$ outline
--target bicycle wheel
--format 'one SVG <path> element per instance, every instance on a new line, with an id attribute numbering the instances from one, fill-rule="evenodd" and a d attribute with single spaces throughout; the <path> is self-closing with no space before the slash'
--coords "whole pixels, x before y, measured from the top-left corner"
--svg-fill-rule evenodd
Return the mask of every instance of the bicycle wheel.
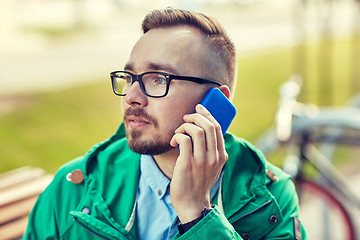
<path id="1" fill-rule="evenodd" d="M 337 239 L 350 240 L 356 240 L 355 224 L 343 204 L 329 191 L 317 183 L 313 181 L 305 179 L 298 179 L 296 183 L 300 204 L 300 216 L 308 237 L 308 239 L 327 240 Z"/>

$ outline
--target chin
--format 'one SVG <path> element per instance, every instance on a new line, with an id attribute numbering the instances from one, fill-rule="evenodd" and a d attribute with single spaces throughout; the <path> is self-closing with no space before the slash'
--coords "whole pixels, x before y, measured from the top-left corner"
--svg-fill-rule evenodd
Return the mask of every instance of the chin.
<path id="1" fill-rule="evenodd" d="M 155 144 L 144 143 L 134 142 L 128 140 L 128 143 L 131 150 L 139 154 L 152 155 L 152 156 L 157 155 L 163 154 L 173 149 L 173 147 L 168 143 L 161 144 L 157 143 Z"/>
<path id="2" fill-rule="evenodd" d="M 173 148 L 170 144 L 170 139 L 166 140 L 162 139 L 160 135 L 156 134 L 151 137 L 151 139 L 145 139 L 143 135 L 140 131 L 127 131 L 126 134 L 128 144 L 131 150 L 139 154 L 153 155 L 159 155 L 167 152 L 173 149 Z"/>

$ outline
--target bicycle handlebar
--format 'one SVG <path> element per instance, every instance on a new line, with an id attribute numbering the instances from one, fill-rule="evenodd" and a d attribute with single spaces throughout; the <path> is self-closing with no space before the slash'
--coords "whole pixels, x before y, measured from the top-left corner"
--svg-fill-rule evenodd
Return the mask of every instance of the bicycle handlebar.
<path id="1" fill-rule="evenodd" d="M 298 75 L 294 75 L 280 87 L 280 95 L 279 106 L 276 114 L 275 125 L 275 131 L 277 140 L 281 143 L 287 142 L 296 135 L 316 128 L 351 129 L 358 131 L 360 131 L 360 108 L 356 108 L 356 106 L 338 107 L 323 107 L 319 108 L 314 105 L 307 105 L 296 101 L 301 90 L 302 78 Z"/>
<path id="2" fill-rule="evenodd" d="M 347 129 L 351 129 L 356 131 L 360 131 L 360 95 L 351 102 L 351 106 L 343 107 L 322 107 L 320 108 L 312 104 L 304 104 L 297 101 L 298 96 L 301 90 L 301 85 L 302 81 L 301 77 L 297 75 L 293 75 L 290 79 L 281 86 L 279 104 L 273 127 L 261 136 L 257 141 L 256 145 L 266 154 L 267 154 L 280 147 L 281 144 L 287 143 L 301 134 L 306 133 L 314 133 L 315 135 L 317 129 L 325 128 L 334 130 L 334 136 L 343 130 Z M 351 138 L 356 138 L 356 142 L 360 142 L 360 134 L 356 134 Z M 329 131 L 323 132 L 325 137 L 329 136 Z M 347 136 L 345 135 L 341 137 L 347 138 Z"/>
<path id="3" fill-rule="evenodd" d="M 360 109 L 353 107 L 328 107 L 326 108 L 321 108 L 316 115 L 310 116 L 301 116 L 294 120 L 293 124 L 292 129 L 294 133 L 301 132 L 305 131 L 312 128 L 322 127 L 329 128 L 341 128 L 345 129 L 347 128 L 355 130 L 360 132 Z"/>

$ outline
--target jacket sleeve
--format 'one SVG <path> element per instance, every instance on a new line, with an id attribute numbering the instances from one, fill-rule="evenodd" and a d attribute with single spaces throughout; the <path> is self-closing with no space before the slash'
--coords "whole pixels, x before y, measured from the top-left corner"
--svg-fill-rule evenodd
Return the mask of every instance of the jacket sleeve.
<path id="1" fill-rule="evenodd" d="M 282 221 L 276 225 L 276 227 L 269 231 L 265 236 L 261 237 L 262 240 L 277 240 L 281 239 L 305 240 L 307 239 L 304 229 L 299 219 L 299 209 L 298 200 L 294 184 L 289 178 L 282 178 L 282 180 L 278 182 L 268 185 L 269 189 L 273 195 L 276 202 L 280 209 L 282 217 Z M 173 239 L 206 239 L 207 237 L 210 239 L 243 239 L 226 217 L 220 212 L 218 207 L 215 207 L 210 213 L 205 216 L 202 220 L 181 236 L 178 233 Z M 265 224 L 262 219 L 255 216 L 258 213 L 254 212 L 254 219 L 253 224 Z"/>
<path id="2" fill-rule="evenodd" d="M 213 239 L 233 239 L 240 240 L 242 239 L 225 217 L 219 210 L 217 206 L 194 226 L 189 230 L 182 235 L 178 234 L 172 240 L 180 239 L 178 240 L 189 239 L 208 239 L 206 238 Z"/>
<path id="3" fill-rule="evenodd" d="M 54 209 L 52 205 L 54 199 L 47 197 L 50 195 L 51 187 L 48 187 L 39 197 L 30 214 L 28 221 L 28 225 L 25 233 L 22 239 L 25 240 L 48 239 L 58 239 L 58 232 L 57 227 L 55 223 Z"/>
<path id="4" fill-rule="evenodd" d="M 55 216 L 56 216 L 55 212 L 56 210 L 55 206 L 56 202 L 56 197 L 58 194 L 55 190 L 56 175 L 55 178 L 45 190 L 38 198 L 30 214 L 28 221 L 28 225 L 25 233 L 23 236 L 23 240 L 48 239 L 58 239 L 58 232 Z"/>

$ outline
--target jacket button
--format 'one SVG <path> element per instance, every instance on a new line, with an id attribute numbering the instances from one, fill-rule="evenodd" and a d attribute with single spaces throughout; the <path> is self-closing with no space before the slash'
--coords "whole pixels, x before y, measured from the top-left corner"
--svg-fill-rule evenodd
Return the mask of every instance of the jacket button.
<path id="1" fill-rule="evenodd" d="M 271 215 L 269 220 L 270 220 L 271 223 L 274 224 L 277 222 L 277 216 L 275 215 Z"/>
<path id="2" fill-rule="evenodd" d="M 89 215 L 91 213 L 91 209 L 87 207 L 84 207 L 82 210 L 82 212 Z"/>
<path id="3" fill-rule="evenodd" d="M 244 240 L 250 240 L 250 235 L 248 233 L 244 233 L 242 237 Z"/>
<path id="4" fill-rule="evenodd" d="M 82 171 L 78 169 L 74 170 L 70 173 L 66 175 L 68 176 L 66 177 L 68 181 L 70 181 L 75 184 L 79 184 L 82 183 L 84 179 L 84 175 L 83 171 Z"/>

